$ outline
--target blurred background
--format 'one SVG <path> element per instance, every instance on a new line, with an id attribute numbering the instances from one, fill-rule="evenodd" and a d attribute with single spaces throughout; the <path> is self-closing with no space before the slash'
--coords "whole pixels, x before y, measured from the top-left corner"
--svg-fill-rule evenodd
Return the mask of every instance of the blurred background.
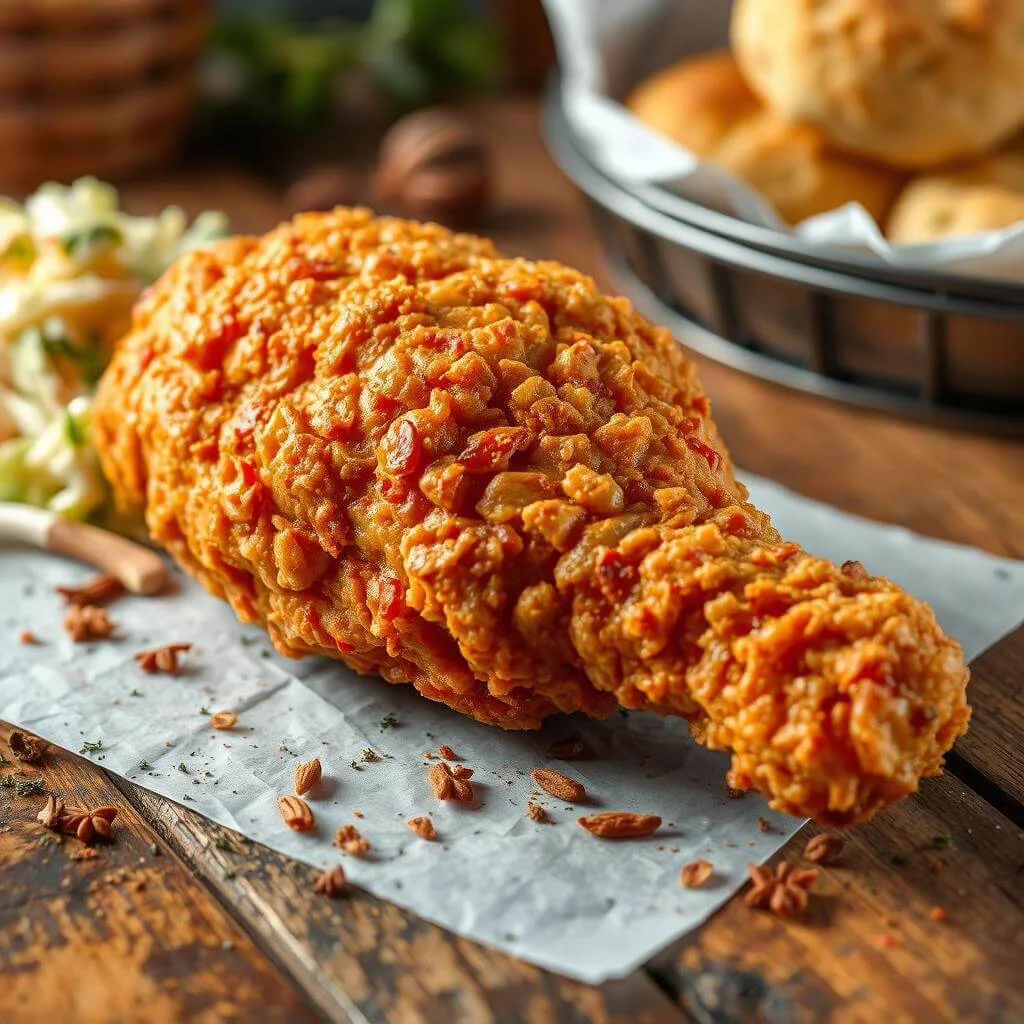
<path id="1" fill-rule="evenodd" d="M 557 19 L 569 87 L 575 70 L 601 68 L 633 118 L 616 105 L 589 106 L 609 116 L 584 131 L 570 115 L 569 88 L 540 99 L 554 66 L 554 47 L 540 0 L 0 0 L 0 193 L 22 199 L 44 183 L 92 175 L 113 183 L 127 212 L 150 215 L 172 203 L 192 218 L 202 210 L 222 211 L 233 232 L 263 232 L 294 212 L 357 205 L 489 234 L 507 253 L 562 259 L 628 295 L 694 352 L 760 377 L 829 398 L 960 424 L 1024 431 L 1024 389 L 1019 282 L 1024 264 L 1024 103 L 1015 79 L 984 84 L 989 104 L 1003 116 L 993 139 L 970 139 L 921 168 L 866 153 L 827 132 L 829 118 L 805 121 L 751 89 L 727 31 L 741 4 L 695 0 L 545 0 Z M 958 110 L 975 102 L 982 62 L 943 5 L 920 5 L 919 38 L 943 42 L 921 75 L 947 65 Z M 711 165 L 747 186 L 778 221 L 750 219 L 732 206 L 733 191 L 651 187 L 635 165 L 662 169 L 667 144 L 705 181 Z M 975 264 L 963 268 L 957 245 L 939 258 L 876 255 L 896 211 L 926 233 L 906 239 L 908 247 L 936 237 L 982 233 Z M 1024 33 L 1024 5 L 992 6 L 988 46 Z M 883 88 L 878 123 L 923 115 L 930 92 L 908 98 Z M 850 0 L 850 9 L 888 32 L 889 5 Z M 985 261 L 995 249 L 984 232 L 1004 229 L 1011 243 L 997 276 Z M 81 234 L 98 226 L 66 196 L 62 215 Z M 771 3 L 750 4 L 768 15 L 752 35 L 777 49 Z M 838 227 L 824 239 L 814 234 L 815 218 L 833 213 Z M 814 64 L 796 98 L 816 96 Z M 934 100 L 931 113 L 941 127 L 948 109 Z M 567 25 L 581 33 L 576 47 L 566 47 Z M 46 216 L 28 230 L 53 235 Z M 14 210 L 11 232 L 27 230 Z M 790 224 L 812 225 L 804 235 L 791 233 Z M 32 264 L 12 261 L 19 274 Z"/>
<path id="2" fill-rule="evenodd" d="M 281 187 L 301 181 L 315 164 L 320 188 L 300 188 L 297 197 L 308 207 L 373 199 L 373 188 L 357 178 L 376 162 L 376 148 L 387 128 L 403 115 L 428 106 L 447 105 L 508 90 L 537 89 L 552 64 L 552 49 L 539 0 L 112 0 L 87 4 L 77 0 L 6 0 L 0 7 L 0 190 L 22 196 L 46 180 L 68 181 L 84 173 L 120 182 L 171 162 L 229 160 Z M 451 173 L 444 182 L 421 183 L 419 207 L 437 206 L 423 196 L 429 191 L 456 189 Z M 471 206 L 481 200 L 482 188 L 462 181 Z"/>

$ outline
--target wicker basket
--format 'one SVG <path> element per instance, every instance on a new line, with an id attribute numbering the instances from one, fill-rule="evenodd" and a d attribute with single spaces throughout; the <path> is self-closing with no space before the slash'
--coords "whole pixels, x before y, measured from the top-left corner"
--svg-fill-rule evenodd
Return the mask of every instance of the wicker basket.
<path id="1" fill-rule="evenodd" d="M 0 185 L 6 188 L 30 188 L 46 179 L 67 180 L 86 173 L 107 177 L 122 175 L 159 161 L 174 150 L 186 126 L 193 97 L 197 60 L 209 18 L 209 0 L 1 0 L 0 5 Z"/>
<path id="2" fill-rule="evenodd" d="M 784 233 L 758 227 L 680 199 L 676 217 L 660 209 L 646 191 L 609 178 L 588 159 L 569 127 L 556 85 L 548 94 L 546 125 L 548 142 L 557 162 L 587 196 L 618 284 L 647 315 L 670 327 L 681 342 L 698 353 L 765 379 L 846 402 L 1007 433 L 1024 434 L 1024 290 L 1017 284 L 887 268 L 837 252 L 833 257 Z"/>

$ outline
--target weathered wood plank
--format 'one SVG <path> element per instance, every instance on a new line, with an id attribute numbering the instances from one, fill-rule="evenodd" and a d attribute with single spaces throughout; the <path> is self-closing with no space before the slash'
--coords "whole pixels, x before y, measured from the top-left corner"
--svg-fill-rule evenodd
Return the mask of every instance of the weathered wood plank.
<path id="1" fill-rule="evenodd" d="M 972 664 L 972 676 L 969 695 L 974 711 L 968 733 L 957 745 L 957 753 L 1020 806 L 1024 803 L 1024 628 L 1021 628 L 986 652 Z"/>
<path id="2" fill-rule="evenodd" d="M 821 1022 L 886 1021 L 895 1024 L 925 1021 L 991 1024 L 1024 1019 L 1024 894 L 1018 882 L 1024 869 L 1024 835 L 957 780 L 949 775 L 926 781 L 919 795 L 848 834 L 840 862 L 825 868 L 805 918 L 788 922 L 733 901 L 706 926 L 657 960 L 652 967 L 697 1021 L 730 1024 L 767 1021 Z M 811 829 L 792 841 L 781 856 L 799 862 Z M 945 921 L 934 920 L 936 906 L 949 915 Z"/>
<path id="3" fill-rule="evenodd" d="M 245 1020 L 304 1024 L 318 1019 L 299 993 L 190 873 L 96 766 L 69 754 L 54 750 L 30 777 L 43 776 L 48 789 L 74 803 L 117 806 L 116 842 L 98 847 L 97 859 L 76 861 L 69 856 L 84 847 L 69 836 L 59 845 L 39 844 L 45 830 L 34 819 L 45 798 L 18 796 L 8 787 L 0 790 L 0 1016 L 8 1024 L 30 1024 L 45 1020 L 73 1020 L 78 1024 L 210 1022 Z M 6 755 L 10 727 L 0 723 L 0 748 Z M 10 774 L 17 765 L 0 765 L 0 774 Z"/>
<path id="4" fill-rule="evenodd" d="M 245 926 L 284 965 L 323 1014 L 331 1020 L 351 1024 L 368 1022 L 445 1024 L 682 1024 L 687 1018 L 642 971 L 622 981 L 595 988 L 574 982 L 454 935 L 370 894 L 354 889 L 344 898 L 331 900 L 312 893 L 316 871 L 202 819 L 189 811 L 119 780 L 118 785 L 187 863 L 232 909 Z"/>

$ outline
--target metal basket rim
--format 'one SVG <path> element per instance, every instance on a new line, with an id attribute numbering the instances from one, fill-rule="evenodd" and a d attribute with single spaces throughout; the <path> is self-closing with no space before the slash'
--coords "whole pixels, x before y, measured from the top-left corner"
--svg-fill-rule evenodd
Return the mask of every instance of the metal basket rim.
<path id="1" fill-rule="evenodd" d="M 544 131 L 548 147 L 559 166 L 581 190 L 610 212 L 664 239 L 703 253 L 723 263 L 769 276 L 778 276 L 838 294 L 850 294 L 947 313 L 1015 319 L 1024 316 L 1024 286 L 994 279 L 893 267 L 881 267 L 836 250 L 827 254 L 786 234 L 754 225 L 681 198 L 678 202 L 691 216 L 678 218 L 644 200 L 642 187 L 634 188 L 604 173 L 588 158 L 567 120 L 556 78 L 548 88 L 544 109 Z"/>

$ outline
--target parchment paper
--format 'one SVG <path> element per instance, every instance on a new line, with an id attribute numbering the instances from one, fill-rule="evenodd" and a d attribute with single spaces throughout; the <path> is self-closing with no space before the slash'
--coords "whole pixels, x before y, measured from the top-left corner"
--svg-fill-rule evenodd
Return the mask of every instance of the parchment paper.
<path id="1" fill-rule="evenodd" d="M 88 577 L 82 567 L 42 553 L 0 548 L 0 717 L 72 750 L 103 743 L 87 755 L 109 769 L 265 844 L 319 866 L 340 860 L 331 843 L 337 825 L 353 821 L 373 844 L 372 860 L 344 859 L 351 881 L 459 933 L 588 983 L 624 975 L 703 920 L 745 881 L 747 861 L 768 858 L 801 824 L 767 810 L 760 797 L 725 798 L 726 757 L 693 746 L 683 723 L 638 713 L 601 722 L 562 717 L 538 733 L 508 733 L 473 723 L 403 687 L 357 677 L 335 662 L 290 661 L 273 654 L 262 631 L 237 624 L 229 608 L 186 580 L 173 597 L 123 600 L 110 609 L 118 624 L 118 641 L 74 646 L 60 628 L 64 610 L 52 588 Z M 748 476 L 754 499 L 772 514 L 784 534 L 833 559 L 859 558 L 874 572 L 885 572 L 934 605 L 944 626 L 961 640 L 972 658 L 1024 618 L 1024 565 L 851 517 Z M 439 805 L 428 787 L 423 753 L 447 742 L 476 770 L 477 806 Z M 279 817 L 275 798 L 292 791 L 295 764 L 318 755 L 324 766 L 326 786 L 312 803 L 319 825 L 311 835 L 289 832 Z M 556 824 L 538 824 L 524 817 L 532 768 L 551 765 L 583 781 L 593 803 L 573 808 L 542 798 Z M 576 824 L 577 815 L 598 808 L 657 812 L 664 828 L 650 839 L 615 843 L 593 838 Z M 193 641 L 181 677 L 144 675 L 131 655 L 149 645 Z M 549 762 L 544 751 L 554 739 L 572 734 L 583 738 L 591 754 L 573 763 Z M 680 866 L 702 856 L 715 864 L 715 874 L 705 889 L 683 890 L 677 881 Z M 441 836 L 437 844 L 420 840 L 404 825 L 407 817 L 430 812 Z M 209 729 L 209 712 L 234 709 L 241 721 L 230 734 Z M 15 638 L 29 627 L 44 643 L 23 647 Z M 378 762 L 361 761 L 367 747 L 385 756 Z M 770 834 L 758 830 L 759 815 L 772 823 Z"/>
<path id="2" fill-rule="evenodd" d="M 836 248 L 878 264 L 995 278 L 1019 278 L 1024 269 L 1024 222 L 1007 228 L 914 245 L 893 245 L 886 241 L 874 220 L 861 205 L 852 203 L 808 219 L 791 230 L 758 193 L 724 169 L 700 158 L 640 123 L 619 101 L 645 76 L 685 56 L 727 45 L 731 0 L 564 0 L 543 0 L 556 42 L 565 105 L 569 123 L 589 158 L 610 176 L 633 187 L 645 201 L 673 215 L 681 212 L 678 196 L 735 215 L 754 224 L 786 232 L 835 254 Z"/>

